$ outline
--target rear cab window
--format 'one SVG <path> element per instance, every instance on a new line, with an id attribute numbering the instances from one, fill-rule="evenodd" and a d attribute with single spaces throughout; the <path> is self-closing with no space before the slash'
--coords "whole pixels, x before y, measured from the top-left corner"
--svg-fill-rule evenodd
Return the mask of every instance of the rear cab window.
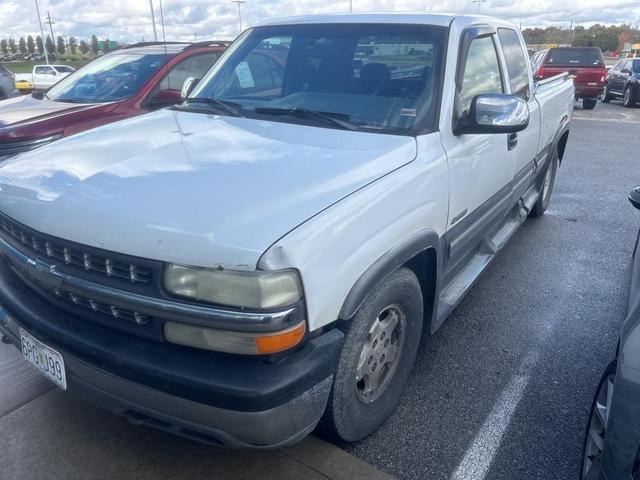
<path id="1" fill-rule="evenodd" d="M 555 66 L 566 67 L 595 67 L 602 68 L 604 65 L 602 54 L 598 48 L 555 48 L 550 50 L 546 58 L 545 64 L 551 67 Z"/>

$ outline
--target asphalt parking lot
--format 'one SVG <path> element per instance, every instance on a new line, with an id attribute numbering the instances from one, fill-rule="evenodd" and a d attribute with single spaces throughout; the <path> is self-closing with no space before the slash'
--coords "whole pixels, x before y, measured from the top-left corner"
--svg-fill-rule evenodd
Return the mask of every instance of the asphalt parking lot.
<path id="1" fill-rule="evenodd" d="M 399 479 L 572 479 L 578 476 L 584 426 L 599 376 L 612 357 L 623 317 L 631 252 L 640 222 L 640 213 L 629 205 L 626 194 L 640 181 L 639 157 L 640 147 L 640 108 L 629 110 L 615 103 L 584 112 L 578 104 L 566 153 L 547 215 L 539 220 L 530 220 L 521 228 L 438 333 L 425 342 L 399 410 L 378 433 L 354 445 L 339 445 L 345 452 L 314 438 L 297 447 L 276 452 L 229 452 L 133 425 L 53 389 L 23 362 L 14 347 L 0 346 L 0 478 L 137 478 L 307 478 L 384 478 L 383 474 L 360 462 L 358 458 Z"/>
<path id="2" fill-rule="evenodd" d="M 631 254 L 640 223 L 640 213 L 627 202 L 628 192 L 640 182 L 640 108 L 625 109 L 617 101 L 609 105 L 598 104 L 594 111 L 584 111 L 577 102 L 566 154 L 558 174 L 549 210 L 543 218 L 526 222 L 439 331 L 422 347 L 414 373 L 397 414 L 375 435 L 344 449 L 396 477 L 410 479 L 496 479 L 578 479 L 584 429 L 592 398 L 602 372 L 614 354 L 618 332 L 624 316 Z"/>

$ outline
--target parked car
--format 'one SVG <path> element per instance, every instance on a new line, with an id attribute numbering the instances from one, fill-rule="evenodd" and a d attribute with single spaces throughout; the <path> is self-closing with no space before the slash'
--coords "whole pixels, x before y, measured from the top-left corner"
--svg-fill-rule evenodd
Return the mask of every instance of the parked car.
<path id="1" fill-rule="evenodd" d="M 185 78 L 202 76 L 213 64 L 220 54 L 227 47 L 227 42 L 203 42 L 199 43 L 139 44 L 113 52 L 96 59 L 66 78 L 46 92 L 12 99 L 0 105 L 0 160 L 38 147 L 57 139 L 95 127 L 171 105 L 179 101 L 181 88 Z"/>
<path id="2" fill-rule="evenodd" d="M 19 93 L 16 88 L 13 74 L 4 67 L 5 66 L 0 65 L 0 101 L 12 97 L 19 95 Z"/>
<path id="3" fill-rule="evenodd" d="M 74 68 L 66 65 L 35 65 L 31 74 L 16 74 L 14 78 L 18 81 L 26 81 L 31 85 L 33 89 L 46 90 L 76 70 Z"/>
<path id="4" fill-rule="evenodd" d="M 219 445 L 265 448 L 297 442 L 320 423 L 327 434 L 350 442 L 374 432 L 395 409 L 412 369 L 422 334 L 435 332 L 493 258 L 528 216 L 542 216 L 549 203 L 556 173 L 565 151 L 574 101 L 574 87 L 566 74 L 534 84 L 522 35 L 514 24 L 485 16 L 348 14 L 299 17 L 247 29 L 181 104 L 64 139 L 0 165 L 0 304 L 8 314 L 0 329 L 54 384 L 91 398 L 134 421 Z"/>
<path id="5" fill-rule="evenodd" d="M 603 103 L 607 103 L 614 98 L 621 98 L 624 106 L 628 108 L 634 107 L 640 98 L 640 58 L 634 59 L 622 59 L 617 62 L 607 74 L 603 91 L 601 98 Z"/>
<path id="6" fill-rule="evenodd" d="M 592 480 L 635 479 L 640 478 L 640 294 L 640 231 L 633 252 L 633 262 L 626 317 L 614 359 L 606 369 L 600 381 L 593 403 L 585 435 L 582 465 L 582 480 Z M 631 192 L 629 199 L 635 208 L 640 209 L 640 185 Z"/>
<path id="7" fill-rule="evenodd" d="M 563 72 L 567 72 L 574 77 L 575 93 L 576 99 L 582 99 L 583 109 L 594 109 L 598 99 L 602 93 L 605 81 L 606 73 L 605 62 L 601 50 L 595 47 L 558 47 L 543 50 L 535 54 L 532 60 L 532 67 L 534 71 L 534 78 L 538 80 L 551 77 Z"/>

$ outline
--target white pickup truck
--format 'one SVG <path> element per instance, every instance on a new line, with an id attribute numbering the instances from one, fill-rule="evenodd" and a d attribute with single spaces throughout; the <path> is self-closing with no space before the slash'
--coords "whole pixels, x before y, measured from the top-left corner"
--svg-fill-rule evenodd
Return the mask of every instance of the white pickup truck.
<path id="1" fill-rule="evenodd" d="M 76 70 L 73 67 L 65 65 L 35 65 L 31 74 L 15 74 L 15 82 L 26 82 L 35 90 L 46 90 Z"/>
<path id="2" fill-rule="evenodd" d="M 270 22 L 245 31 L 202 79 L 187 82 L 183 104 L 79 134 L 7 161 L 0 169 L 0 304 L 8 314 L 0 324 L 5 341 L 14 343 L 30 362 L 57 385 L 93 399 L 130 420 L 219 445 L 265 448 L 297 442 L 320 424 L 325 433 L 350 442 L 374 432 L 395 409 L 411 371 L 422 336 L 434 333 L 521 223 L 544 214 L 567 142 L 574 98 L 572 80 L 565 75 L 535 85 L 521 34 L 511 23 L 487 17 L 414 14 L 345 14 L 301 17 Z"/>

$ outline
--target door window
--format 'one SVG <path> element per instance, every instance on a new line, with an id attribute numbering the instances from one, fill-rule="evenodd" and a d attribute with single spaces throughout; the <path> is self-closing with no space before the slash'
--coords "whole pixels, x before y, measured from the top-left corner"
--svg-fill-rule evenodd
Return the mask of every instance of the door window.
<path id="1" fill-rule="evenodd" d="M 159 90 L 174 89 L 180 90 L 187 78 L 192 77 L 201 79 L 218 58 L 219 54 L 213 52 L 191 56 L 183 60 L 176 64 L 162 80 L 159 85 Z"/>
<path id="2" fill-rule="evenodd" d="M 38 74 L 53 75 L 54 71 L 52 67 L 44 66 L 40 66 L 35 68 L 35 73 Z"/>
<path id="3" fill-rule="evenodd" d="M 148 97 L 145 104 L 147 108 L 157 108 L 162 107 L 176 103 L 180 101 L 181 90 L 184 83 L 190 77 L 201 79 L 215 62 L 220 54 L 213 52 L 209 53 L 191 56 L 177 63 L 171 69 L 156 86 Z"/>
<path id="4" fill-rule="evenodd" d="M 525 54 L 520 41 L 515 31 L 510 29 L 498 28 L 498 35 L 503 51 L 508 73 L 511 93 L 528 100 L 530 92 L 529 80 L 529 76 Z"/>
<path id="5" fill-rule="evenodd" d="M 463 72 L 462 83 L 459 89 L 457 107 L 458 119 L 468 115 L 473 98 L 481 94 L 487 94 L 504 93 L 502 77 L 496 50 L 494 44 L 493 37 L 488 35 L 474 39 L 471 43 L 463 67 Z"/>
<path id="6" fill-rule="evenodd" d="M 612 68 L 611 70 L 618 71 L 620 71 L 623 67 L 623 65 L 625 62 L 624 58 L 623 60 L 619 60 Z"/>

